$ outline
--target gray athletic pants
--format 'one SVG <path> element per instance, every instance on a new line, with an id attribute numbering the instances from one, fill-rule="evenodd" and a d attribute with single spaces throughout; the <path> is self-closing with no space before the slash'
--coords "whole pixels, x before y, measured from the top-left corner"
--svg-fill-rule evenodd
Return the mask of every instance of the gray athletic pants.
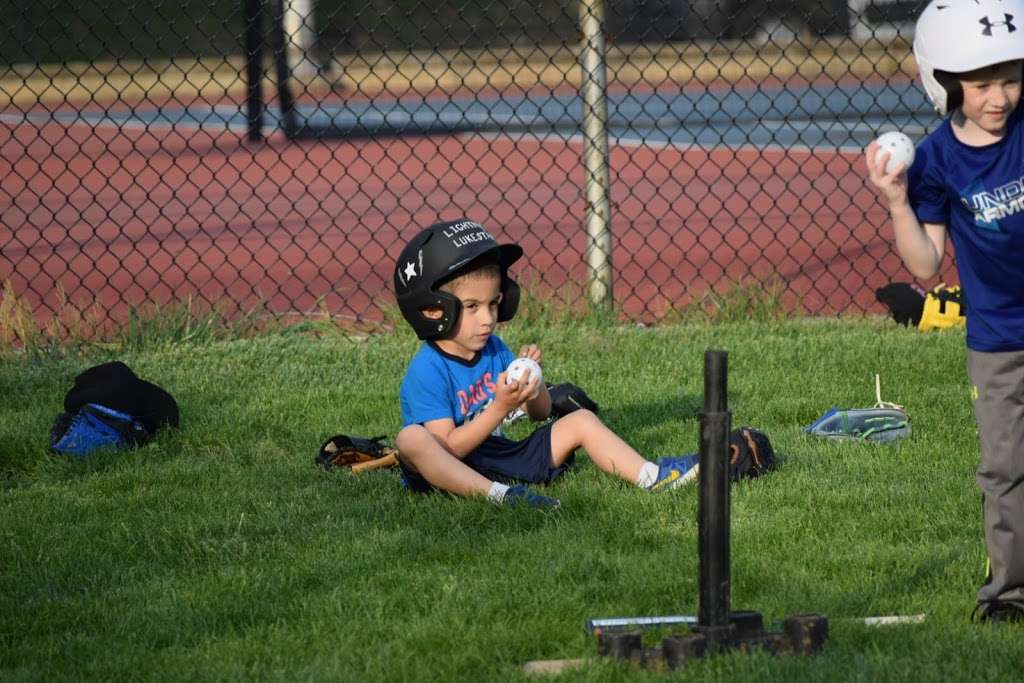
<path id="1" fill-rule="evenodd" d="M 978 352 L 967 349 L 967 373 L 976 390 L 975 413 L 980 438 L 981 460 L 975 478 L 983 493 L 983 508 L 986 546 L 989 560 L 989 575 L 978 593 L 978 601 L 1007 600 L 1024 601 L 1024 351 L 1002 352 Z"/>

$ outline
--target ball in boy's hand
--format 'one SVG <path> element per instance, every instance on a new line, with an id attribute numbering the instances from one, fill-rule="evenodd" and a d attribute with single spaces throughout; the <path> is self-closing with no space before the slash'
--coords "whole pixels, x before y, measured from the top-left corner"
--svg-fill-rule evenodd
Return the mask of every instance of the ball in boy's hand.
<path id="1" fill-rule="evenodd" d="M 538 382 L 542 380 L 542 373 L 540 365 L 532 359 L 524 357 L 519 357 L 512 361 L 509 365 L 506 371 L 506 383 L 520 382 L 535 378 Z M 529 378 L 526 377 L 528 372 Z"/>
<path id="2" fill-rule="evenodd" d="M 903 165 L 908 169 L 913 162 L 915 153 L 913 141 L 904 133 L 897 131 L 892 131 L 881 134 L 875 141 L 878 148 L 875 158 L 876 162 L 884 152 L 889 152 L 890 156 L 884 168 L 886 174 L 892 173 L 898 166 Z"/>

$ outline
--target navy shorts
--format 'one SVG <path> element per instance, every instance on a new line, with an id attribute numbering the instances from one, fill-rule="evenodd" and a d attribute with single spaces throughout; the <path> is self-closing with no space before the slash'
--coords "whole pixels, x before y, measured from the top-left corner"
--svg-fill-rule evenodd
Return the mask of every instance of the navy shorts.
<path id="1" fill-rule="evenodd" d="M 490 436 L 474 451 L 462 460 L 473 470 L 492 480 L 508 484 L 521 483 L 543 484 L 551 482 L 574 464 L 575 454 L 571 455 L 563 465 L 554 468 L 552 464 L 551 435 L 552 422 L 539 427 L 525 439 L 516 441 L 504 437 Z M 436 488 L 417 472 L 400 462 L 404 486 L 415 492 L 428 493 Z"/>

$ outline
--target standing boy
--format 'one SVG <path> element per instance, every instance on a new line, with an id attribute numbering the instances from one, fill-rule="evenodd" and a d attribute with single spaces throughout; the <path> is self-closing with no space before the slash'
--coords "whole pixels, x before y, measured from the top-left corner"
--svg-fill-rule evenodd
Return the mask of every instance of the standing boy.
<path id="1" fill-rule="evenodd" d="M 485 496 L 496 502 L 554 508 L 560 502 L 529 489 L 526 484 L 547 484 L 572 464 L 576 449 L 582 447 L 600 469 L 653 491 L 671 489 L 697 476 L 696 456 L 663 458 L 659 465 L 646 460 L 601 422 L 594 413 L 583 408 L 538 428 L 521 442 L 505 438 L 501 429 L 505 417 L 522 405 L 530 418 L 539 421 L 548 418 L 552 409 L 548 389 L 536 376 L 506 383 L 506 370 L 514 355 L 495 333 L 496 324 L 514 317 L 520 297 L 520 287 L 508 276 L 508 268 L 524 254 L 519 245 L 499 245 L 488 231 L 475 222 L 464 219 L 431 225 L 413 237 L 396 261 L 394 281 L 400 311 L 423 343 L 409 365 L 399 393 L 404 427 L 396 439 L 404 482 L 411 490 L 424 493 L 439 489 L 461 496 Z M 533 343 L 520 349 L 520 355 L 541 363 L 541 350 Z"/>
<path id="2" fill-rule="evenodd" d="M 919 146 L 912 167 L 883 172 L 888 155 L 870 144 L 866 153 L 870 179 L 887 202 L 894 227 L 896 247 L 910 273 L 925 280 L 937 274 L 942 262 L 947 231 L 954 246 L 960 282 L 967 295 L 967 371 L 976 393 L 975 412 L 980 438 L 981 460 L 976 479 L 983 493 L 985 537 L 989 563 L 986 580 L 978 592 L 976 613 L 982 621 L 1018 621 L 1024 614 L 1024 131 L 1020 103 L 1024 58 L 1024 0 L 932 0 L 919 17 L 915 31 L 914 52 L 925 91 L 940 115 L 950 114 Z"/>

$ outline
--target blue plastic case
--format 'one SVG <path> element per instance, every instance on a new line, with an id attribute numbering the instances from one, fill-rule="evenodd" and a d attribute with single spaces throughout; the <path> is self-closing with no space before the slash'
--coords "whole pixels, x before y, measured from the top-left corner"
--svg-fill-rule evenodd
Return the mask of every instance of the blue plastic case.
<path id="1" fill-rule="evenodd" d="M 852 439 L 879 442 L 891 442 L 907 436 L 911 433 L 910 419 L 906 412 L 898 409 L 879 407 L 860 409 L 844 409 L 833 407 L 809 426 L 805 428 L 805 432 L 835 439 Z"/>

